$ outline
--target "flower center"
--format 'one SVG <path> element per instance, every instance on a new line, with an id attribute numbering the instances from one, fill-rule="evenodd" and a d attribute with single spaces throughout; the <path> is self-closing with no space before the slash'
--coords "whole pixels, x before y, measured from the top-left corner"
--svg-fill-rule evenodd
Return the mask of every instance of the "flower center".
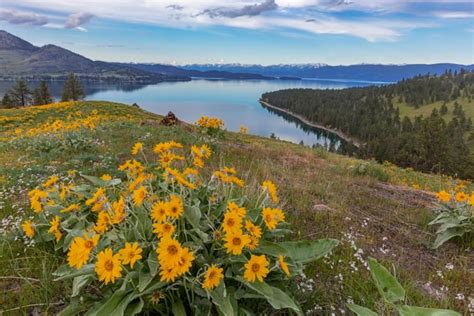
<path id="1" fill-rule="evenodd" d="M 265 218 L 266 223 L 267 222 L 271 222 L 272 220 L 272 216 L 270 215 L 266 215 Z"/>
<path id="2" fill-rule="evenodd" d="M 251 268 L 254 273 L 257 273 L 260 269 L 260 265 L 257 263 L 253 263 L 255 264 L 252 264 Z"/>
<path id="3" fill-rule="evenodd" d="M 228 219 L 227 221 L 227 225 L 230 226 L 234 226 L 235 223 L 234 219 L 230 218 L 232 219 Z"/>
<path id="4" fill-rule="evenodd" d="M 242 245 L 241 244 L 241 239 L 238 237 L 234 237 L 232 240 L 233 245 L 238 246 Z"/>
<path id="5" fill-rule="evenodd" d="M 135 255 L 134 251 L 130 251 L 129 254 L 129 258 L 131 258 L 131 259 L 135 257 Z"/>
<path id="6" fill-rule="evenodd" d="M 110 271 L 112 271 L 114 266 L 113 262 L 111 260 L 107 260 L 104 265 L 105 270 Z"/>
<path id="7" fill-rule="evenodd" d="M 88 248 L 92 248 L 93 246 L 93 242 L 91 240 L 87 240 L 85 243 L 85 247 Z"/>
<path id="8" fill-rule="evenodd" d="M 174 245 L 172 245 L 167 248 L 169 254 L 173 255 L 177 254 L 178 250 L 178 248 Z"/>
<path id="9" fill-rule="evenodd" d="M 214 279 L 216 276 L 216 272 L 215 271 L 211 271 L 209 274 L 208 278 L 210 279 Z"/>

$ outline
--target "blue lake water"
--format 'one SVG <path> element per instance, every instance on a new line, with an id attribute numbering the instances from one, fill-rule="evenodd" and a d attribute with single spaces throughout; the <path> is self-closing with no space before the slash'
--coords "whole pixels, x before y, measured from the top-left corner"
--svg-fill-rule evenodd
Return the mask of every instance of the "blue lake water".
<path id="1" fill-rule="evenodd" d="M 268 137 L 273 133 L 278 138 L 297 143 L 302 141 L 309 146 L 315 144 L 339 147 L 340 139 L 319 129 L 311 128 L 289 117 L 269 110 L 261 106 L 258 100 L 264 92 L 290 88 L 303 88 L 336 89 L 365 86 L 377 83 L 350 81 L 305 80 L 213 80 L 198 79 L 187 82 L 166 82 L 150 85 L 118 84 L 88 83 L 84 84 L 88 100 L 102 100 L 120 102 L 129 104 L 136 103 L 145 110 L 163 115 L 171 111 L 181 120 L 194 123 L 201 115 L 215 116 L 224 120 L 226 129 L 233 131 L 238 131 L 241 124 L 247 126 L 250 134 L 254 134 Z M 63 83 L 53 82 L 49 84 L 54 96 L 59 97 Z M 0 82 L 0 96 L 12 85 L 12 82 Z M 30 83 L 33 88 L 35 83 Z"/>

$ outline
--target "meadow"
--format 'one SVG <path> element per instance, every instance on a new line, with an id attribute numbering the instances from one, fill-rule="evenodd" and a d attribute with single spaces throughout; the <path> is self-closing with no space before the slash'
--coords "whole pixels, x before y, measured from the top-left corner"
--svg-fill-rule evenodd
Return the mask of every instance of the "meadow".
<path id="1" fill-rule="evenodd" d="M 52 246 L 37 245 L 21 232 L 21 223 L 33 215 L 27 193 L 55 175 L 62 180 L 85 175 L 100 177 L 108 174 L 112 179 L 123 177 L 117 167 L 130 159 L 131 149 L 136 143 L 142 143 L 142 155 L 147 162 L 156 159 L 153 149 L 156 144 L 173 141 L 188 147 L 197 144 L 208 144 L 213 153 L 200 173 L 208 178 L 225 166 L 232 166 L 243 183 L 242 194 L 250 201 L 259 201 L 261 179 L 270 179 L 278 189 L 280 204 L 292 232 L 287 238 L 294 241 L 332 238 L 341 242 L 321 260 L 312 262 L 300 273 L 291 275 L 289 289 L 306 314 L 349 314 L 346 303 L 354 303 L 368 307 L 383 315 L 393 314 L 393 308 L 384 306 L 368 270 L 368 257 L 374 257 L 396 276 L 407 292 L 406 304 L 455 310 L 465 315 L 474 312 L 473 239 L 460 238 L 435 250 L 430 247 L 435 239 L 435 228 L 427 224 L 435 217 L 432 210 L 436 192 L 458 190 L 473 191 L 473 184 L 441 175 L 425 174 L 408 169 L 401 169 L 389 163 L 380 164 L 373 161 L 364 161 L 282 141 L 253 136 L 245 133 L 222 132 L 216 137 L 211 137 L 194 125 L 181 122 L 173 126 L 160 125 L 162 117 L 127 105 L 95 101 L 81 101 L 17 109 L 0 110 L 0 266 L 0 313 L 7 315 L 38 313 L 55 314 L 67 305 L 67 298 L 75 286 L 70 279 L 55 281 L 53 274 L 68 259 L 56 252 Z M 100 292 L 100 285 L 93 285 L 90 290 Z M 270 311 L 264 304 L 262 312 Z"/>

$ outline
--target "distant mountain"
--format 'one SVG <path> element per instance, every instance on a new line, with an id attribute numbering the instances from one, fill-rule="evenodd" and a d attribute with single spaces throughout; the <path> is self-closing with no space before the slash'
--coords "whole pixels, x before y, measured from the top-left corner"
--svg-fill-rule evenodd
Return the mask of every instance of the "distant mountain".
<path id="1" fill-rule="evenodd" d="M 154 73 L 159 73 L 168 75 L 185 76 L 197 78 L 208 78 L 223 79 L 244 80 L 251 79 L 268 80 L 275 79 L 274 77 L 257 74 L 253 73 L 237 72 L 233 72 L 217 70 L 208 70 L 202 71 L 198 70 L 186 69 L 181 68 L 170 65 L 158 64 L 136 63 L 127 63 L 122 65 Z"/>
<path id="2" fill-rule="evenodd" d="M 25 77 L 31 79 L 62 79 L 66 77 L 69 72 L 73 72 L 78 76 L 84 79 L 93 80 L 118 81 L 143 82 L 155 82 L 173 80 L 189 80 L 187 76 L 169 75 L 149 72 L 132 67 L 123 65 L 92 60 L 63 48 L 53 45 L 46 45 L 41 47 L 37 47 L 7 32 L 0 30 L 0 77 L 4 78 Z"/>
<path id="3" fill-rule="evenodd" d="M 244 72 L 276 77 L 293 77 L 322 79 L 345 80 L 377 81 L 384 82 L 395 82 L 422 74 L 435 74 L 439 75 L 450 69 L 458 72 L 462 69 L 469 70 L 474 70 L 474 65 L 464 65 L 448 63 L 442 63 L 438 64 L 417 64 L 397 65 L 363 64 L 343 66 L 332 66 L 324 64 L 285 64 L 265 66 L 259 65 L 229 64 L 195 64 L 180 66 L 180 68 L 189 70 L 210 71 Z"/>

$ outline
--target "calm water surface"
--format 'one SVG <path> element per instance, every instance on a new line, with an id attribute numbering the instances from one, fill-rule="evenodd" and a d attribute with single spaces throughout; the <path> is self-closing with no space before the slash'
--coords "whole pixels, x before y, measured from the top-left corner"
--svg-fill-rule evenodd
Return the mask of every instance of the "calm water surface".
<path id="1" fill-rule="evenodd" d="M 142 108 L 151 112 L 162 114 L 172 111 L 179 119 L 189 122 L 195 122 L 201 115 L 215 116 L 223 118 L 226 129 L 237 132 L 242 124 L 249 128 L 249 133 L 269 137 L 272 133 L 281 139 L 298 143 L 302 141 L 306 144 L 311 145 L 315 144 L 339 147 L 340 139 L 336 136 L 317 129 L 308 127 L 293 119 L 262 107 L 258 101 L 262 93 L 287 88 L 324 88 L 337 89 L 359 86 L 366 86 L 372 84 L 368 82 L 312 80 L 210 80 L 200 79 L 187 82 L 167 82 L 150 85 L 116 84 L 88 83 L 84 84 L 88 100 L 104 100 L 131 104 L 136 102 Z M 54 96 L 59 97 L 63 83 L 53 82 L 48 83 Z M 0 96 L 11 86 L 13 82 L 0 82 Z M 38 83 L 30 83 L 33 88 Z"/>

